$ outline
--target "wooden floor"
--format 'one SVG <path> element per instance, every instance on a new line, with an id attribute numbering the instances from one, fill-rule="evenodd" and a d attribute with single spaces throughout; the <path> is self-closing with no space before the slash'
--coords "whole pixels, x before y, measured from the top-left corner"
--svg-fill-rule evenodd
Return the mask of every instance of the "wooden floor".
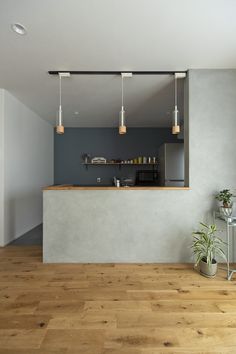
<path id="1" fill-rule="evenodd" d="M 54 265 L 42 265 L 40 246 L 17 247 L 10 246 L 0 250 L 0 354 L 78 354 L 123 354 L 186 353 L 190 354 L 219 353 L 236 354 L 236 281 L 225 281 L 225 272 L 220 271 L 216 279 L 210 280 L 201 276 L 193 270 L 191 265 L 174 264 L 170 265 L 145 264 L 95 265 L 82 264 Z"/>

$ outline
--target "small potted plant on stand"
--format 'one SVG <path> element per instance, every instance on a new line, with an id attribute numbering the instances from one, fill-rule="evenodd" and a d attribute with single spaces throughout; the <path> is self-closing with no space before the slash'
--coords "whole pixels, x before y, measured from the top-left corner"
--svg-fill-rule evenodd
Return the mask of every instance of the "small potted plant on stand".
<path id="1" fill-rule="evenodd" d="M 220 211 L 223 216 L 230 217 L 232 214 L 232 206 L 233 204 L 231 199 L 233 195 L 228 189 L 225 189 L 221 191 L 216 195 L 216 199 L 221 202 L 224 205 L 220 206 Z"/>
<path id="2" fill-rule="evenodd" d="M 203 223 L 200 223 L 201 227 L 198 231 L 193 232 L 193 236 L 194 240 L 192 246 L 193 252 L 196 257 L 195 266 L 199 265 L 200 273 L 205 276 L 210 278 L 215 276 L 217 271 L 217 263 L 216 256 L 221 256 L 225 261 L 226 259 L 225 253 L 222 248 L 225 242 L 216 235 L 217 230 L 215 225 L 207 225 Z"/>

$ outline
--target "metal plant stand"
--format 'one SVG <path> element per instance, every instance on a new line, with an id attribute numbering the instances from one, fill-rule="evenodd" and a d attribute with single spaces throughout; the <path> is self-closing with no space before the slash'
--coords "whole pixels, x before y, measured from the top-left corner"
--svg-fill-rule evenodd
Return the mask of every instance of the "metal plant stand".
<path id="1" fill-rule="evenodd" d="M 230 269 L 230 249 L 232 249 L 234 255 L 234 228 L 236 225 L 236 217 L 230 216 L 224 216 L 217 211 L 214 211 L 213 214 L 214 224 L 216 221 L 216 219 L 218 219 L 224 222 L 226 226 L 227 244 L 227 269 L 225 269 L 227 272 L 227 279 L 230 281 L 234 273 L 236 273 L 236 269 Z M 230 232 L 231 228 L 233 230 L 232 243 L 231 245 L 230 243 Z M 234 257 L 233 260 L 234 262 Z"/>

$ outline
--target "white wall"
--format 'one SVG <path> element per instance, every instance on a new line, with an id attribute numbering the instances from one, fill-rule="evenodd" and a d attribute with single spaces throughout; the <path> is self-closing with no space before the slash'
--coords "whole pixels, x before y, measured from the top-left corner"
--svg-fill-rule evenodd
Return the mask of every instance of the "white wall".
<path id="1" fill-rule="evenodd" d="M 0 88 L 0 245 L 4 244 L 3 243 L 4 235 L 4 90 Z"/>
<path id="2" fill-rule="evenodd" d="M 19 101 L 11 94 L 4 90 L 3 94 L 4 108 L 3 114 L 4 134 L 4 227 L 4 234 L 1 241 L 1 245 L 5 245 L 16 238 L 38 225 L 42 222 L 42 186 L 53 184 L 53 127 Z"/>

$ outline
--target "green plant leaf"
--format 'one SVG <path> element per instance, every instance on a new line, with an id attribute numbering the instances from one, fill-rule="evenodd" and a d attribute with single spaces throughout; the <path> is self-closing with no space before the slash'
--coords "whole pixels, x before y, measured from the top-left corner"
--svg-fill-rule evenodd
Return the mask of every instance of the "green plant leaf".
<path id="1" fill-rule="evenodd" d="M 213 258 L 214 260 L 217 254 L 225 259 L 226 257 L 224 252 L 221 246 L 226 244 L 223 240 L 216 235 L 217 229 L 215 225 L 209 225 L 202 223 L 200 223 L 201 229 L 196 231 L 192 233 L 193 238 L 193 242 L 191 246 L 193 253 L 196 257 L 196 264 L 198 264 L 202 258 L 206 258 L 206 261 L 208 265 L 212 264 Z"/>

